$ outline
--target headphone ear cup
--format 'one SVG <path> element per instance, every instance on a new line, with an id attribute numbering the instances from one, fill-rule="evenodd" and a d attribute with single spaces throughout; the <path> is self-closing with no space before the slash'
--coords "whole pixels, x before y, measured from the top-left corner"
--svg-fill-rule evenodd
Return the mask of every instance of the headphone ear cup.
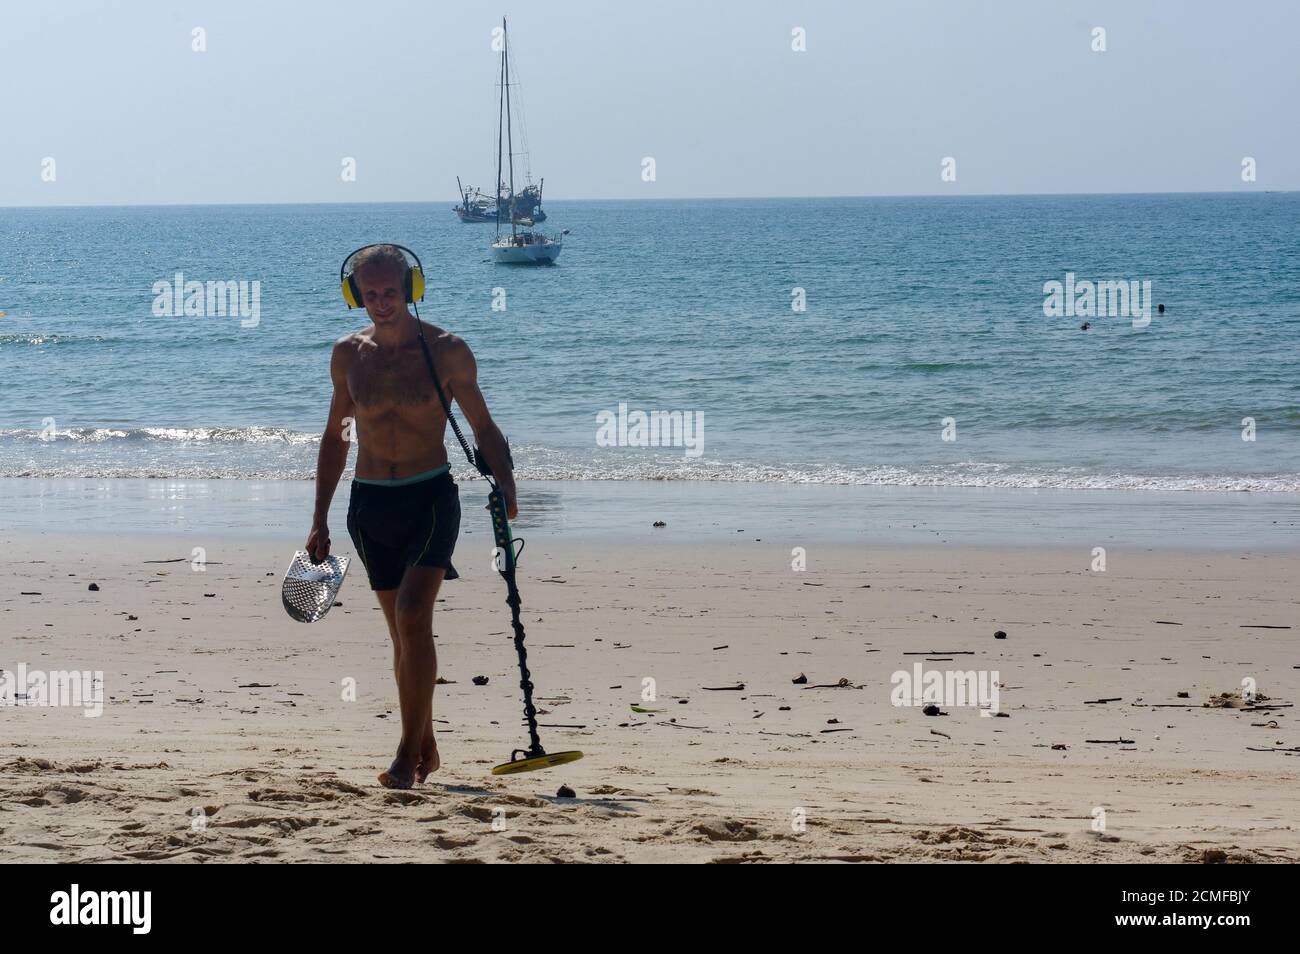
<path id="1" fill-rule="evenodd" d="M 361 307 L 361 296 L 353 275 L 349 275 L 342 284 L 342 294 L 345 301 L 350 309 L 354 308 Z"/>
<path id="2" fill-rule="evenodd" d="M 425 280 L 420 266 L 412 266 L 408 272 L 406 292 L 408 302 L 417 302 L 423 300 L 425 292 Z"/>

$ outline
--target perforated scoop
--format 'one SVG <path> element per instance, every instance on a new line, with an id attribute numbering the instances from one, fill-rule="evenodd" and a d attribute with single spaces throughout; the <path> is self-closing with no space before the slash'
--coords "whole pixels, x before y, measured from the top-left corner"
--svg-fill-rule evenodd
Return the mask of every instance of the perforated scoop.
<path id="1" fill-rule="evenodd" d="M 282 589 L 282 602 L 287 613 L 295 620 L 307 623 L 318 621 L 325 616 L 333 605 L 346 574 L 350 561 L 348 557 L 330 556 L 320 563 L 313 563 L 305 550 L 296 552 L 283 580 Z"/>

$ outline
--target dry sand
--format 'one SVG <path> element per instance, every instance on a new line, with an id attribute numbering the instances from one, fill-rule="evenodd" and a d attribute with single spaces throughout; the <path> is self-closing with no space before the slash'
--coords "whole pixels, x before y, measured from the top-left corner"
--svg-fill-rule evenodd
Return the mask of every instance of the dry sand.
<path id="1" fill-rule="evenodd" d="M 445 585 L 435 620 L 442 677 L 434 702 L 443 769 L 412 792 L 387 792 L 375 782 L 398 740 L 389 639 L 360 572 L 350 576 L 331 615 L 310 627 L 290 621 L 279 606 L 279 581 L 296 542 L 207 541 L 207 570 L 144 561 L 190 558 L 187 536 L 5 536 L 0 598 L 0 668 L 104 670 L 107 702 L 99 719 L 65 707 L 0 709 L 0 853 L 5 861 L 930 861 L 1108 861 L 1299 860 L 1300 741 L 1294 709 L 1201 708 L 1201 702 L 1252 677 L 1273 705 L 1298 697 L 1297 554 L 1110 550 L 1106 573 L 1091 572 L 1089 551 L 809 547 L 807 572 L 792 572 L 790 544 L 738 534 L 732 543 L 677 542 L 671 526 L 624 545 L 562 541 L 525 550 L 520 581 L 541 719 L 547 749 L 584 749 L 585 760 L 549 771 L 501 778 L 488 771 L 525 741 L 503 588 L 476 536 L 463 539 L 456 561 L 465 579 Z M 936 718 L 890 703 L 891 674 L 920 660 L 930 669 L 997 670 L 1003 719 L 953 705 Z M 973 651 L 938 663 L 904 653 Z M 655 680 L 657 700 L 642 702 L 644 679 Z M 1094 809 L 1105 809 L 1106 831 L 1093 831 Z M 356 701 L 343 700 L 346 679 L 356 679 Z M 555 798 L 562 783 L 578 797 Z"/>

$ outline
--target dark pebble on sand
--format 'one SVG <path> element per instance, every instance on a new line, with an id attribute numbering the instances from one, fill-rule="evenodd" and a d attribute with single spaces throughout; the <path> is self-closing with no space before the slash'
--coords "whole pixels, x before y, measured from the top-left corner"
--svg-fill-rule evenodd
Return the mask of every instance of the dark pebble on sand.
<path id="1" fill-rule="evenodd" d="M 566 785 L 561 785 L 557 792 L 556 797 L 559 798 L 576 798 L 576 794 L 575 791 Z"/>
<path id="2" fill-rule="evenodd" d="M 488 685 L 489 677 L 480 675 L 472 678 L 472 683 L 478 686 Z"/>
<path id="3" fill-rule="evenodd" d="M 928 704 L 923 707 L 922 711 L 925 716 L 934 716 L 947 715 L 940 710 L 939 706 L 932 704 Z"/>
<path id="4" fill-rule="evenodd" d="M 808 680 L 805 674 L 801 673 L 798 677 L 792 679 L 792 683 L 798 685 L 806 684 Z"/>
<path id="5" fill-rule="evenodd" d="M 100 587 L 95 583 L 89 583 L 88 590 L 91 591 L 99 591 Z"/>
<path id="6" fill-rule="evenodd" d="M 653 527 L 658 528 L 666 527 L 666 522 L 660 520 L 653 523 Z"/>
<path id="7" fill-rule="evenodd" d="M 1007 639 L 1007 633 L 1001 630 L 995 631 L 994 638 L 997 639 Z"/>

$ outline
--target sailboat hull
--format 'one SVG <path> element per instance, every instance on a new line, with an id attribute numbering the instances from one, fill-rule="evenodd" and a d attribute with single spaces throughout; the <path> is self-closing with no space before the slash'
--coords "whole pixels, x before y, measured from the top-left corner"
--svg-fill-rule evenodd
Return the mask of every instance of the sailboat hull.
<path id="1" fill-rule="evenodd" d="M 493 244 L 492 253 L 494 261 L 499 264 L 552 264 L 558 257 L 562 248 L 561 242 L 547 242 L 523 245 Z"/>

